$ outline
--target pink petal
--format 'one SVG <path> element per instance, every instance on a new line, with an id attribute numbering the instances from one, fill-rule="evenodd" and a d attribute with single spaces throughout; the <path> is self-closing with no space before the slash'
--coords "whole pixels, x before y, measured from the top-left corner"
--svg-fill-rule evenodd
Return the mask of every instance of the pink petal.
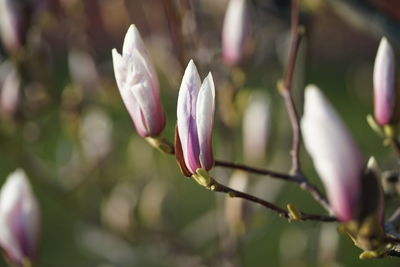
<path id="1" fill-rule="evenodd" d="M 341 221 L 348 221 L 357 217 L 360 193 L 360 182 L 364 165 L 361 153 L 358 147 L 352 138 L 346 127 L 330 104 L 315 85 L 310 85 L 306 87 L 305 95 L 304 114 L 301 123 L 305 145 L 309 153 L 313 160 L 315 167 L 325 186 L 331 206 Z"/>
<path id="2" fill-rule="evenodd" d="M 188 169 L 193 173 L 201 166 L 198 159 L 199 151 L 199 146 L 197 137 L 196 116 L 196 106 L 197 98 L 201 83 L 197 69 L 193 61 L 191 59 L 186 69 L 182 81 L 178 96 L 177 111 L 177 124 L 182 147 L 183 156 Z"/>
<path id="3" fill-rule="evenodd" d="M 200 153 L 199 157 L 200 161 L 202 167 L 207 170 L 211 169 L 214 163 L 213 155 L 212 150 L 212 132 L 214 120 L 215 102 L 215 89 L 213 79 L 210 72 L 209 75 L 205 78 L 201 87 L 199 93 L 197 101 L 196 114 L 196 119 L 199 142 Z"/>
<path id="4" fill-rule="evenodd" d="M 375 118 L 379 124 L 384 125 L 389 124 L 393 118 L 393 112 L 395 107 L 396 99 L 395 76 L 395 61 L 393 49 L 385 37 L 381 41 L 378 50 L 375 61 L 373 76 L 374 88 L 374 100 Z"/>
<path id="5" fill-rule="evenodd" d="M 32 259 L 36 257 L 38 247 L 39 229 L 40 224 L 39 219 L 40 212 L 37 202 L 31 190 L 30 185 L 23 171 L 21 170 L 17 170 L 8 177 L 6 182 L 3 186 L 0 193 L 0 244 L 12 260 L 19 264 L 20 264 L 25 257 Z"/>
<path id="6" fill-rule="evenodd" d="M 139 32 L 134 24 L 131 24 L 126 34 L 124 39 L 123 46 L 122 54 L 125 55 L 131 55 L 135 53 L 141 53 L 145 50 L 145 46 Z"/>
<path id="7" fill-rule="evenodd" d="M 246 0 L 230 0 L 227 9 L 224 20 L 222 35 L 222 43 L 224 60 L 229 64 L 234 65 L 239 63 L 242 58 L 244 50 L 244 43 L 248 33 L 247 27 L 248 23 L 247 18 L 248 20 L 247 7 Z"/>

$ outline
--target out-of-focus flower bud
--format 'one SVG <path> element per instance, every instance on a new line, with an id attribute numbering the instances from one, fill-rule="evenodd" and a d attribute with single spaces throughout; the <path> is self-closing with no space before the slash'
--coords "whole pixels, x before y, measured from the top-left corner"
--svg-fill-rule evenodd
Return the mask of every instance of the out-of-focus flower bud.
<path id="1" fill-rule="evenodd" d="M 37 201 L 33 194 L 29 181 L 24 172 L 19 169 L 9 175 L 0 192 L 0 244 L 10 261 L 18 266 L 31 266 L 30 263 L 34 262 L 37 256 L 38 250 L 38 245 L 40 230 L 40 214 Z"/>
<path id="2" fill-rule="evenodd" d="M 124 41 L 122 54 L 119 54 L 116 49 L 112 50 L 115 77 L 121 95 L 126 107 L 132 118 L 138 132 L 143 137 L 156 137 L 161 133 L 165 126 L 165 114 L 160 101 L 159 84 L 156 72 L 137 29 L 134 25 L 131 25 L 125 37 Z"/>
<path id="3" fill-rule="evenodd" d="M 112 121 L 109 117 L 107 113 L 100 109 L 92 109 L 85 112 L 85 113 L 81 121 L 80 131 L 80 135 L 81 139 L 83 152 L 89 162 L 94 163 L 100 162 L 105 159 L 110 152 L 112 148 L 112 138 L 113 128 Z"/>
<path id="4" fill-rule="evenodd" d="M 20 1 L 12 0 L 0 0 L 0 34 L 4 45 L 9 52 L 14 52 L 24 46 L 26 42 L 26 37 L 30 22 L 30 18 L 32 11 L 32 4 L 28 1 L 24 0 Z"/>
<path id="5" fill-rule="evenodd" d="M 242 235 L 245 231 L 246 211 L 246 202 L 242 199 L 237 198 L 233 198 L 228 195 L 225 200 L 225 220 L 230 236 L 237 238 Z M 242 191 L 246 191 L 248 184 L 248 176 L 246 172 L 240 171 L 234 171 L 229 181 L 229 187 Z"/>
<path id="6" fill-rule="evenodd" d="M 248 9 L 247 5 L 246 0 L 230 0 L 227 8 L 224 20 L 222 36 L 222 40 L 223 56 L 225 62 L 231 65 L 235 65 L 239 64 L 242 59 L 244 54 L 245 42 L 248 36 L 249 31 L 248 28 Z"/>
<path id="7" fill-rule="evenodd" d="M 19 103 L 20 79 L 16 69 L 11 63 L 8 62 L 3 64 L 0 68 L 1 83 L 0 96 L 0 114 L 8 117 L 12 117 L 15 113 Z"/>
<path id="8" fill-rule="evenodd" d="M 69 70 L 72 80 L 77 84 L 83 87 L 84 90 L 88 93 L 93 91 L 99 87 L 99 77 L 93 57 L 87 53 L 83 51 L 75 50 L 70 50 L 68 56 L 68 60 Z"/>
<path id="9" fill-rule="evenodd" d="M 313 160 L 315 167 L 325 186 L 331 206 L 340 220 L 346 222 L 357 218 L 359 207 L 359 202 L 361 190 L 361 179 L 363 171 L 364 163 L 361 152 L 344 124 L 334 109 L 321 92 L 315 85 L 309 85 L 305 90 L 305 96 L 304 113 L 301 123 L 305 146 Z"/>
<path id="10" fill-rule="evenodd" d="M 391 123 L 395 118 L 396 113 L 395 110 L 397 99 L 397 91 L 395 77 L 395 58 L 393 50 L 390 44 L 387 39 L 383 37 L 380 43 L 377 53 L 375 61 L 373 76 L 374 92 L 374 108 L 375 118 L 377 122 L 381 125 L 386 125 Z"/>
<path id="11" fill-rule="evenodd" d="M 243 119 L 243 145 L 244 155 L 245 161 L 254 164 L 261 163 L 265 159 L 265 155 L 268 144 L 270 133 L 270 126 L 271 122 L 270 111 L 270 102 L 268 97 L 264 93 L 260 92 L 254 92 L 251 96 L 247 109 L 245 111 Z"/>
<path id="12" fill-rule="evenodd" d="M 176 153 L 177 158 L 183 172 L 187 177 L 195 174 L 197 169 L 203 169 L 207 171 L 212 168 L 214 161 L 212 149 L 212 132 L 214 120 L 215 100 L 215 91 L 213 79 L 210 72 L 201 84 L 201 82 L 197 69 L 192 59 L 186 69 L 182 81 L 179 93 L 177 105 Z"/>
<path id="13" fill-rule="evenodd" d="M 371 158 L 368 163 L 368 166 L 362 178 L 362 190 L 360 202 L 360 209 L 356 224 L 351 223 L 346 226 L 350 234 L 355 236 L 356 245 L 364 250 L 370 251 L 373 250 L 378 250 L 386 245 L 384 241 L 385 235 L 383 227 L 384 221 L 384 193 L 379 179 L 380 173 L 375 159 Z"/>

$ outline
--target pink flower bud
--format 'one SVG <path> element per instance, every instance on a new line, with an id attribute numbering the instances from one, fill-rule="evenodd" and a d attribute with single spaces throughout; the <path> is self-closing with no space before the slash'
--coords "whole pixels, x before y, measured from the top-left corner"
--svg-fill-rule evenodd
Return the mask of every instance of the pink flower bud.
<path id="1" fill-rule="evenodd" d="M 396 103 L 396 98 L 395 71 L 395 59 L 393 50 L 390 44 L 384 36 L 381 40 L 377 53 L 375 61 L 373 76 L 374 90 L 374 111 L 376 120 L 379 124 L 384 125 L 389 124 L 394 118 L 394 111 Z"/>
<path id="2" fill-rule="evenodd" d="M 244 52 L 244 46 L 246 39 L 248 35 L 248 12 L 247 7 L 246 0 L 230 0 L 227 8 L 224 20 L 222 36 L 222 41 L 223 55 L 225 62 L 231 65 L 235 65 L 241 62 Z"/>
<path id="3" fill-rule="evenodd" d="M 121 96 L 138 132 L 142 137 L 146 137 L 150 136 L 155 137 L 161 133 L 165 126 L 165 114 L 160 101 L 159 82 L 153 65 L 138 31 L 134 25 L 131 25 L 125 37 L 122 54 L 119 54 L 116 49 L 112 50 L 115 77 Z"/>
<path id="4" fill-rule="evenodd" d="M 357 218 L 358 214 L 361 182 L 364 164 L 361 153 L 346 127 L 334 109 L 321 92 L 315 85 L 309 85 L 305 90 L 305 96 L 304 113 L 301 123 L 305 146 L 309 153 L 313 161 L 315 167 L 325 186 L 331 206 L 338 217 L 342 221 L 349 221 Z"/>
<path id="5" fill-rule="evenodd" d="M 33 262 L 37 255 L 38 249 L 40 218 L 40 214 L 37 201 L 34 196 L 29 182 L 24 172 L 19 169 L 9 175 L 0 192 L 0 244 L 10 261 L 19 266 L 23 266 L 27 262 Z"/>
<path id="6" fill-rule="evenodd" d="M 7 117 L 12 117 L 15 113 L 19 104 L 20 84 L 21 86 L 20 78 L 14 65 L 8 62 L 1 64 L 0 71 L 0 78 L 2 81 L 0 92 L 0 115 L 3 115 Z"/>
<path id="7" fill-rule="evenodd" d="M 30 17 L 33 10 L 31 4 L 27 1 L 4 0 L 0 0 L 0 34 L 3 42 L 8 51 L 13 52 L 20 48 L 21 46 L 25 45 L 27 33 L 29 27 L 30 21 Z"/>
<path id="8" fill-rule="evenodd" d="M 181 85 L 178 98 L 177 109 L 177 129 L 176 146 L 177 158 L 185 175 L 190 176 L 195 173 L 197 169 L 201 168 L 207 170 L 211 169 L 214 163 L 212 148 L 212 131 L 214 119 L 215 99 L 215 91 L 213 79 L 211 73 L 205 78 L 202 84 L 196 67 L 192 59 L 186 68 Z"/>
<path id="9" fill-rule="evenodd" d="M 243 148 L 245 161 L 254 164 L 260 164 L 265 160 L 266 152 L 269 140 L 271 127 L 270 100 L 264 92 L 254 92 L 251 96 L 248 106 L 245 111 L 243 117 Z"/>

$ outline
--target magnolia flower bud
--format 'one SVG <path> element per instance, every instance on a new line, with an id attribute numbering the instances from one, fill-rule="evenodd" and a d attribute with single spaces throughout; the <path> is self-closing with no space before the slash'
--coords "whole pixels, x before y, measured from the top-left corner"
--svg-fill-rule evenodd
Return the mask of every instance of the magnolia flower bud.
<path id="1" fill-rule="evenodd" d="M 363 176 L 362 183 L 361 201 L 357 227 L 355 234 L 356 240 L 356 245 L 365 250 L 375 250 L 385 245 L 384 238 L 385 240 L 384 228 L 384 195 L 382 186 L 378 177 L 380 176 L 380 172 L 377 166 L 376 160 L 374 158 L 370 158 L 367 168 Z M 348 227 L 351 233 L 351 224 Z"/>
<path id="2" fill-rule="evenodd" d="M 212 131 L 214 120 L 215 98 L 215 91 L 213 79 L 211 73 L 205 78 L 202 84 L 196 67 L 191 59 L 186 69 L 182 81 L 179 93 L 177 107 L 177 120 L 176 143 L 176 156 L 183 172 L 187 176 L 195 174 L 197 169 L 202 169 L 207 170 L 211 169 L 214 163 L 212 148 Z"/>
<path id="3" fill-rule="evenodd" d="M 36 259 L 38 249 L 40 218 L 40 214 L 37 201 L 34 196 L 29 182 L 23 170 L 19 169 L 10 174 L 0 192 L 0 244 L 11 262 L 19 266 L 27 266 Z"/>
<path id="4" fill-rule="evenodd" d="M 0 0 L 0 33 L 3 43 L 7 49 L 7 50 L 11 52 L 15 51 L 25 44 L 27 32 L 29 27 L 31 13 L 32 13 L 30 1 L 3 0 Z"/>
<path id="5" fill-rule="evenodd" d="M 265 160 L 265 156 L 269 140 L 270 134 L 271 115 L 270 112 L 270 99 L 264 93 L 260 92 L 254 92 L 251 96 L 248 106 L 245 111 L 243 118 L 243 148 L 245 161 L 254 164 L 260 164 Z"/>
<path id="6" fill-rule="evenodd" d="M 230 0 L 225 15 L 223 27 L 222 38 L 223 57 L 226 62 L 231 65 L 235 65 L 241 62 L 244 52 L 244 46 L 246 39 L 248 35 L 248 13 L 246 0 Z"/>
<path id="7" fill-rule="evenodd" d="M 374 92 L 374 111 L 376 120 L 380 125 L 384 125 L 388 124 L 393 121 L 395 114 L 396 99 L 397 97 L 395 79 L 395 59 L 393 50 L 390 44 L 384 36 L 381 40 L 377 53 L 375 61 L 373 76 Z"/>
<path id="8" fill-rule="evenodd" d="M 3 115 L 7 117 L 12 117 L 15 113 L 19 104 L 20 84 L 21 86 L 20 78 L 16 69 L 14 65 L 9 62 L 1 64 L 0 70 L 0 74 L 2 81 L 0 92 L 0 115 Z"/>
<path id="9" fill-rule="evenodd" d="M 321 92 L 315 85 L 309 85 L 305 90 L 305 95 L 304 114 L 301 123 L 305 146 L 309 153 L 312 159 L 316 169 L 322 180 L 325 186 L 331 206 L 338 217 L 342 221 L 349 221 L 357 218 L 358 213 L 362 172 L 363 172 L 364 162 L 360 151 L 346 127 L 334 109 Z"/>
<path id="10" fill-rule="evenodd" d="M 165 126 L 165 114 L 160 101 L 159 82 L 154 67 L 152 63 L 137 29 L 134 25 L 131 25 L 125 37 L 124 41 L 122 54 L 119 54 L 116 49 L 112 50 L 115 77 L 122 98 L 139 134 L 143 137 L 155 137 L 161 133 Z"/>

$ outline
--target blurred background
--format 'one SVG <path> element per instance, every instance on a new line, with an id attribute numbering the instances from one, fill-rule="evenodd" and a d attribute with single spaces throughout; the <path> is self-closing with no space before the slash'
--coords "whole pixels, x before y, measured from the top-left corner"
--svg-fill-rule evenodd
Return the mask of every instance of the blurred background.
<path id="1" fill-rule="evenodd" d="M 241 62 L 229 65 L 223 60 L 221 38 L 228 0 L 0 0 L 1 42 L 0 55 L 0 181 L 17 168 L 24 168 L 31 181 L 42 208 L 42 234 L 40 266 L 294 266 L 399 266 L 396 259 L 361 261 L 357 258 L 361 252 L 346 235 L 338 233 L 336 223 L 289 222 L 258 206 L 208 191 L 181 175 L 174 158 L 155 151 L 136 132 L 119 94 L 112 67 L 111 48 L 121 51 L 124 36 L 130 24 L 135 24 L 140 32 L 156 67 L 161 86 L 162 100 L 168 119 L 165 137 L 173 141 L 177 95 L 183 72 L 189 59 L 193 58 L 203 79 L 210 70 L 216 82 L 217 106 L 214 139 L 214 150 L 217 159 L 234 161 L 285 172 L 290 169 L 291 130 L 284 106 L 275 84 L 283 76 L 290 37 L 290 0 L 249 0 L 246 34 Z M 372 69 L 380 37 L 387 35 L 397 53 L 400 40 L 400 3 L 395 0 L 303 0 L 301 4 L 300 22 L 306 26 L 306 37 L 301 46 L 295 77 L 295 100 L 300 112 L 302 108 L 302 90 L 307 83 L 315 83 L 320 87 L 340 113 L 367 156 L 374 155 L 384 169 L 398 169 L 394 154 L 368 126 L 365 119 L 367 114 L 372 113 Z M 215 167 L 211 174 L 219 181 L 284 206 L 289 202 L 305 212 L 325 214 L 323 209 L 295 185 Z M 302 150 L 302 161 L 306 175 L 322 188 L 308 156 Z M 388 212 L 399 203 L 397 199 L 388 199 Z"/>

